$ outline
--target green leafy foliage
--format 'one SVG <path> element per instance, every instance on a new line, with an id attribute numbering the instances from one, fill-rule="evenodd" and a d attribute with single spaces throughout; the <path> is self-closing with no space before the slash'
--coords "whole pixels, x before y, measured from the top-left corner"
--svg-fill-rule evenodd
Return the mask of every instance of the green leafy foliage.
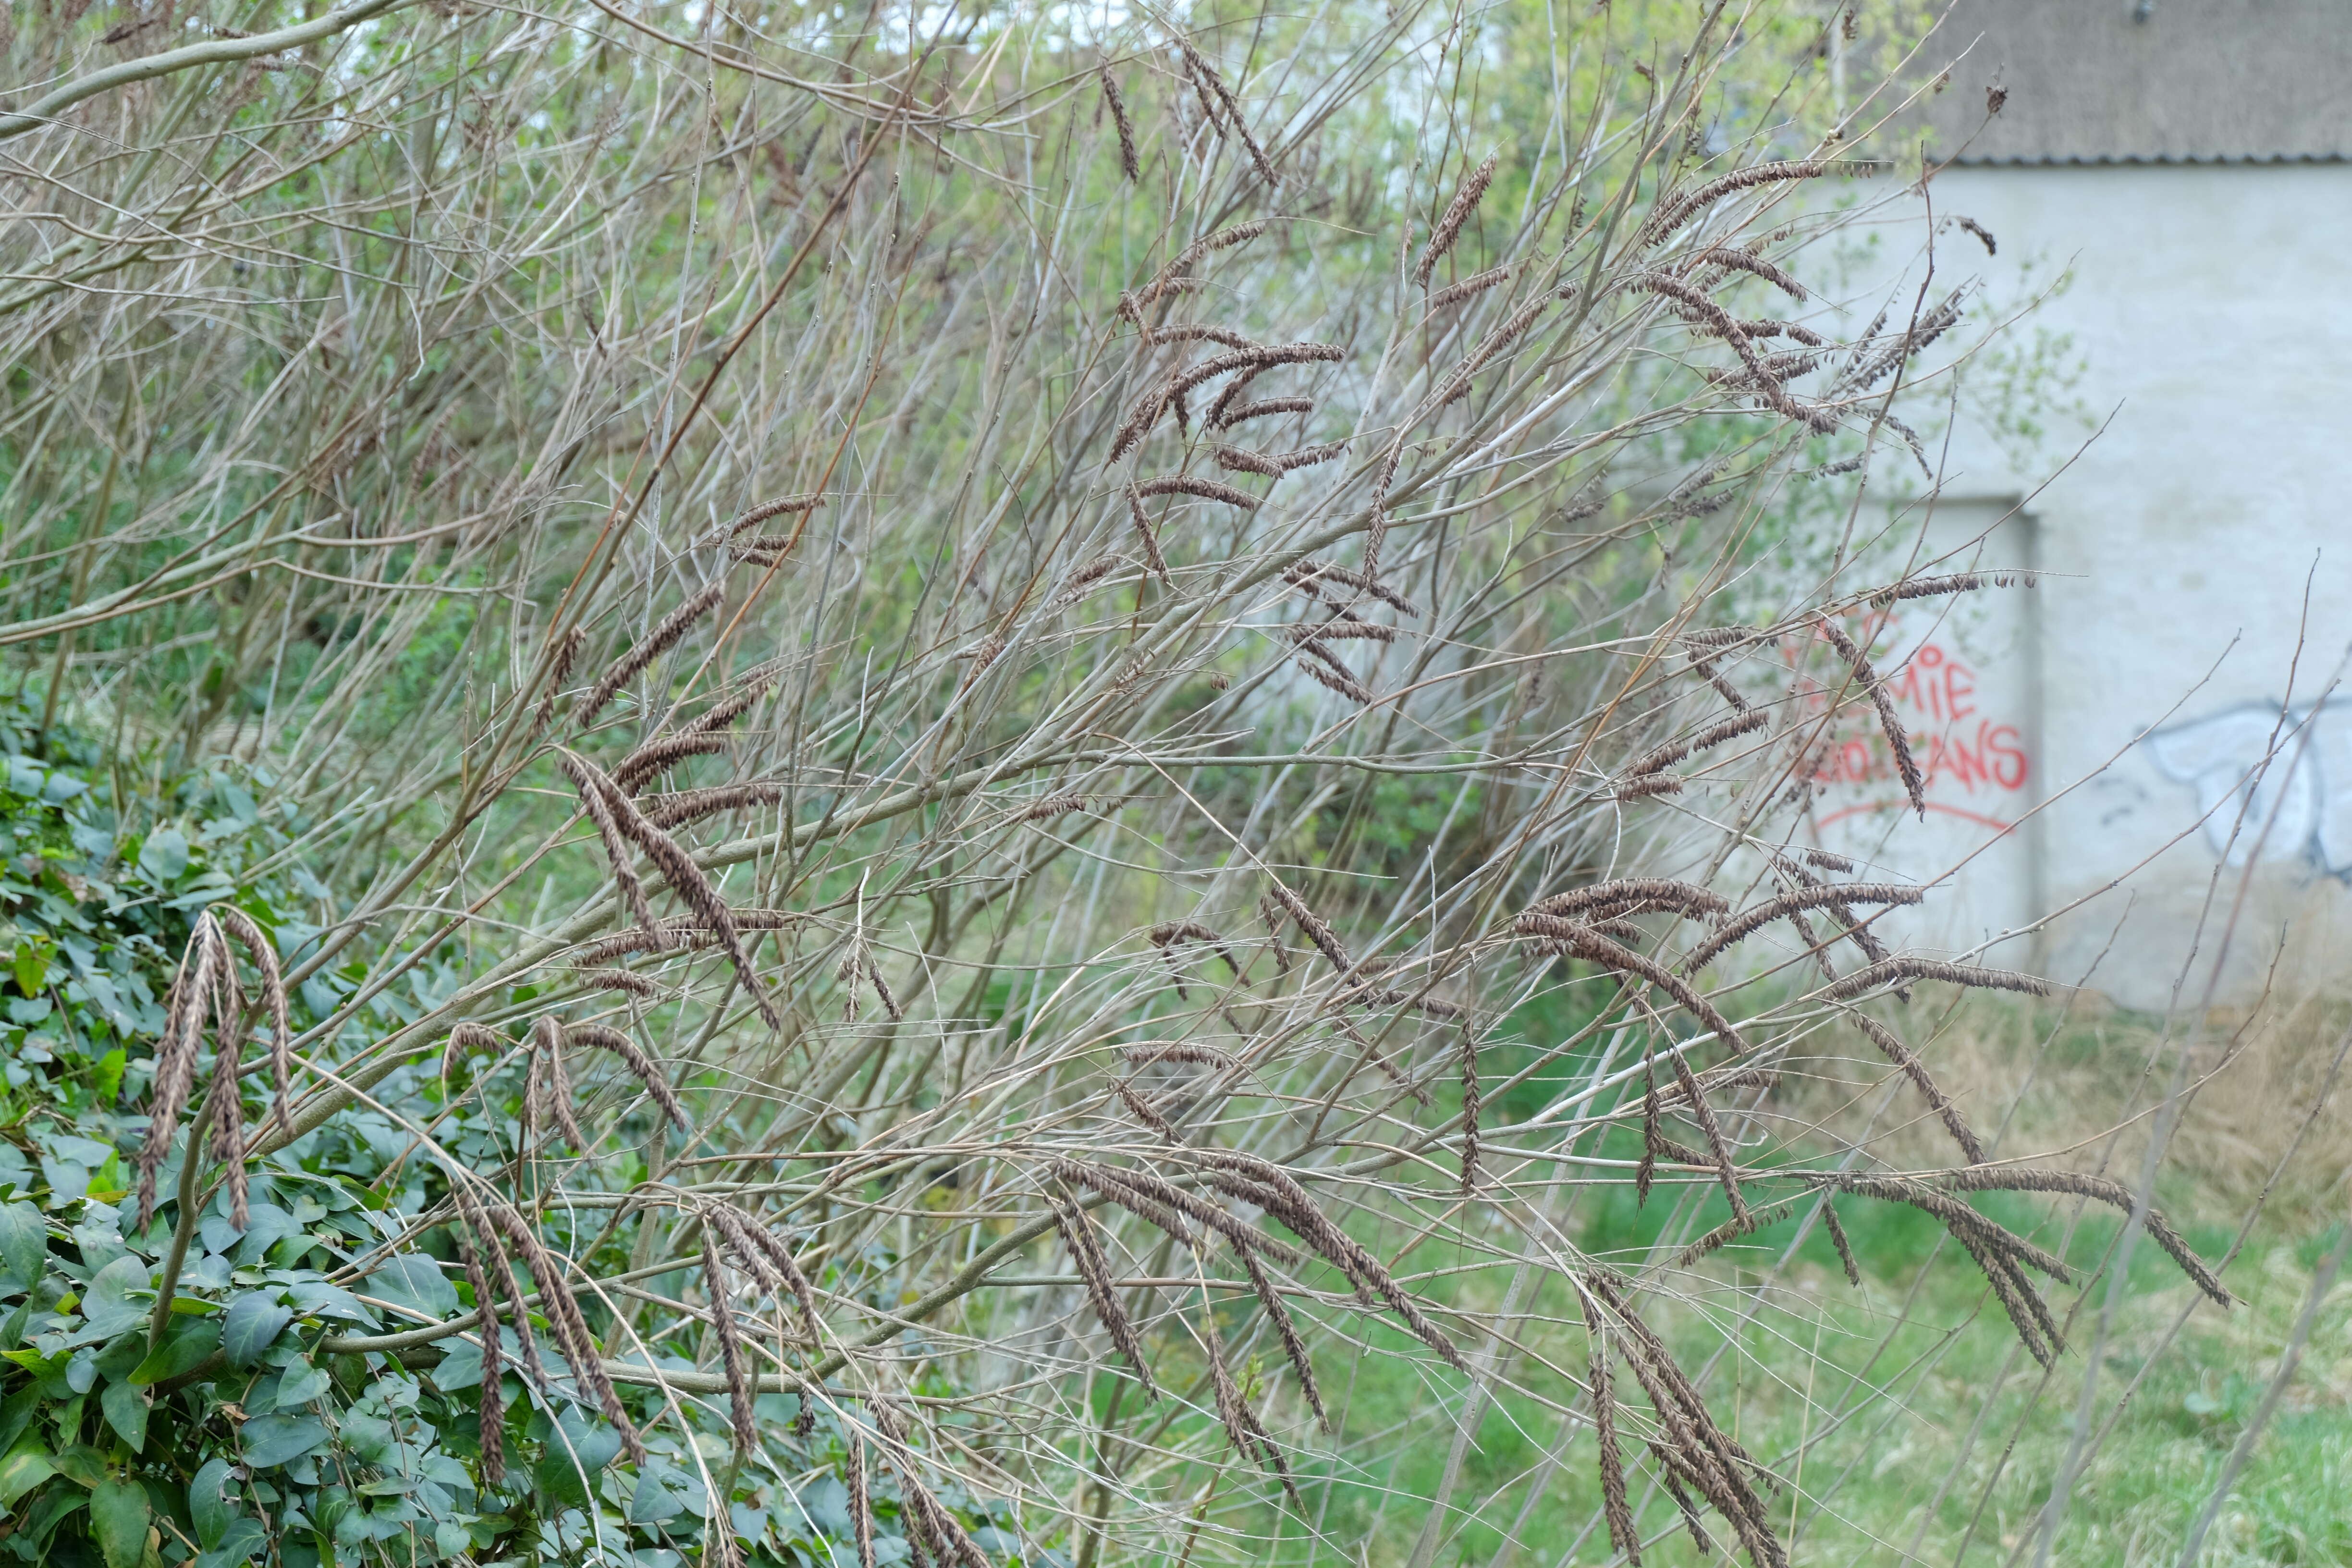
<path id="1" fill-rule="evenodd" d="M 10 949 L 6 1113 L 0 1145 L 0 1559 L 101 1568 L 441 1562 L 457 1558 L 578 1562 L 594 1554 L 659 1566 L 700 1554 L 712 1529 L 730 1529 L 751 1564 L 825 1563 L 850 1531 L 842 1483 L 787 1484 L 844 1459 L 841 1432 L 827 1420 L 798 1432 L 799 1399 L 772 1394 L 757 1402 L 771 1456 L 754 1466 L 726 1462 L 726 1413 L 697 1409 L 691 1430 L 648 1433 L 648 1465 L 616 1464 L 622 1442 L 563 1371 L 545 1388 L 517 1376 L 514 1331 L 505 1331 L 506 1486 L 488 1487 L 480 1475 L 480 1348 L 464 1340 L 395 1353 L 339 1351 L 338 1340 L 463 1316 L 475 1305 L 437 1229 L 418 1247 L 416 1221 L 446 1194 L 384 1114 L 353 1109 L 254 1165 L 246 1224 L 236 1225 L 226 1192 L 202 1193 L 172 1301 L 157 1300 L 182 1214 L 168 1199 L 143 1232 L 127 1198 L 165 999 L 195 914 L 231 902 L 276 935 L 282 965 L 294 965 L 320 931 L 294 910 L 332 897 L 310 871 L 284 868 L 303 825 L 259 807 L 250 781 L 220 772 L 187 776 L 118 806 L 89 744 L 67 733 L 35 734 L 27 711 L 0 713 L 8 779 L 0 821 L 9 849 L 0 911 Z M 459 1156 L 492 1168 L 520 1103 L 511 1093 L 474 1100 L 442 1132 Z M 361 972 L 315 975 L 292 999 L 297 1030 L 333 1021 Z M 979 1537 L 1013 1545 L 1011 1515 L 969 1496 L 942 1496 Z M 908 1559 L 892 1482 L 874 1483 L 881 1561 Z M 432 998 L 430 975 L 404 999 L 394 992 L 357 1016 L 392 1021 Z M 385 1088 L 404 1103 L 437 1099 L 440 1087 L 412 1069 Z M 635 1416 L 651 1426 L 660 1401 L 632 1390 Z M 175 1190 L 184 1137 L 160 1184 Z M 711 1501 L 720 1477 L 733 1479 L 723 1513 Z M 593 1257 L 593 1237 L 566 1239 Z"/>

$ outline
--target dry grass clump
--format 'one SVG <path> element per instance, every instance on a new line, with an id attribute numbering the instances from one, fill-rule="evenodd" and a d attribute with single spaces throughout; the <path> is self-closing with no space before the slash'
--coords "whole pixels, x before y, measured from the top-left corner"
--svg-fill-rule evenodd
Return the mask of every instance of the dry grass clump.
<path id="1" fill-rule="evenodd" d="M 724 1394 L 729 1484 L 772 1453 L 842 1473 L 856 1555 L 877 1561 L 876 1475 L 891 1475 L 912 1546 L 978 1568 L 970 1498 L 1003 1498 L 1035 1553 L 1247 1561 L 1249 1510 L 1278 1498 L 1312 1531 L 1311 1493 L 1361 1460 L 1339 1369 L 1360 1352 L 1460 1399 L 1513 1390 L 1594 1431 L 1595 1530 L 1634 1558 L 1662 1488 L 1679 1530 L 1771 1568 L 1792 1558 L 1778 1468 L 1740 1447 L 1740 1397 L 1654 1326 L 1690 1275 L 1798 1212 L 1924 1214 L 1973 1262 L 2036 1361 L 2061 1353 L 2065 1260 L 1971 1201 L 1992 1190 L 2127 1208 L 2197 1283 L 2223 1295 L 2135 1184 L 2010 1151 L 1939 1039 L 1886 1010 L 1952 987 L 2040 994 L 2033 975 L 1892 950 L 1874 912 L 1934 897 L 1802 847 L 1822 727 L 1866 712 L 1909 757 L 1854 592 L 1833 571 L 1763 613 L 1741 592 L 1760 521 L 1790 507 L 1793 477 L 1916 438 L 1895 411 L 1968 296 L 1847 334 L 1805 284 L 1849 215 L 1794 196 L 1852 162 L 1819 103 L 1818 16 L 1704 13 L 1630 45 L 1590 7 L 1552 140 L 1391 167 L 1358 150 L 1426 142 L 1385 91 L 1465 43 L 1415 7 L 1222 25 L 1018 13 L 844 43 L 813 17 L 688 49 L 714 17 L 593 16 L 549 44 L 530 16 L 462 8 L 402 63 L 289 87 L 219 145 L 289 168 L 360 121 L 460 161 L 480 205 L 451 201 L 422 153 L 351 176 L 419 234 L 362 237 L 258 174 L 291 251 L 259 254 L 203 153 L 162 207 L 73 157 L 68 127 L 16 128 L 83 227 L 175 212 L 172 258 L 108 249 L 136 289 L 0 299 L 0 334 L 54 386 L 126 388 L 125 343 L 173 368 L 145 419 L 225 434 L 111 521 L 95 583 L 33 525 L 11 534 L 12 644 L 166 622 L 203 590 L 222 669 L 182 683 L 190 744 L 214 731 L 216 690 L 271 692 L 242 745 L 274 761 L 359 889 L 282 975 L 254 948 L 278 1094 L 272 1125 L 247 1137 L 236 1075 L 251 1034 L 228 914 L 201 918 L 170 1002 L 141 1211 L 213 1039 L 210 1164 L 224 1175 L 362 1105 L 398 1125 L 450 1196 L 427 1215 L 478 1295 L 440 1339 L 511 1326 L 536 1390 L 543 1333 L 641 1467 L 648 1435 Z M 1587 1185 L 1726 1215 L 1633 1259 L 1583 1252 L 1557 1205 Z M 1860 1041 L 1944 1142 L 1915 1163 L 1827 1096 L 1822 1034 Z M 1545 1299 L 1576 1300 L 1587 1387 L 1533 1375 L 1471 1302 Z M 1768 57 L 1811 85 L 1756 139 L 1710 153 L 1724 74 Z M 691 1282 L 610 1310 L 552 1215 L 606 1215 L 633 1277 Z M 276 268 L 266 362 L 182 319 L 252 318 L 243 258 Z M 368 978 L 295 1037 L 287 997 L 330 964 Z M 497 1123 L 503 1163 L 478 1170 L 437 1141 L 458 1115 Z M 367 1000 L 426 965 L 451 981 L 381 1028 Z M 483 1474 L 504 1473 L 494 1375 L 483 1398 Z M 763 1426 L 760 1394 L 792 1394 L 799 1419 Z M 418 284 L 416 255 L 484 269 Z M 1765 932 L 1804 958 L 1759 971 Z M 292 1061 L 327 1068 L 289 1103 Z"/>

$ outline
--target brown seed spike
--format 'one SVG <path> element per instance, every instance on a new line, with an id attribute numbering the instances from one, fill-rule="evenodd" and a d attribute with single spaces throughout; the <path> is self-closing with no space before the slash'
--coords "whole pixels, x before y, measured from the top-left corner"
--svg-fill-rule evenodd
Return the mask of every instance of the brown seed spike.
<path id="1" fill-rule="evenodd" d="M 1144 507 L 1137 489 L 1130 484 L 1126 492 L 1132 521 L 1150 569 L 1160 581 L 1163 586 L 1172 588 L 1172 580 L 1159 542 L 1157 531 Z"/>
<path id="2" fill-rule="evenodd" d="M 261 976 L 263 999 L 269 1015 L 272 1034 L 270 1054 L 274 1098 L 272 1115 L 283 1141 L 290 1142 L 295 1134 L 289 1117 L 292 1031 L 289 1016 L 289 999 L 271 938 L 247 915 L 236 906 L 225 904 L 215 908 L 223 927 L 246 948 Z"/>
<path id="3" fill-rule="evenodd" d="M 870 1497 L 865 1443 L 853 1432 L 847 1437 L 844 1469 L 847 1482 L 848 1502 L 859 1568 L 877 1568 L 873 1510 Z"/>
<path id="4" fill-rule="evenodd" d="M 1862 1276 L 1849 1239 L 1832 1205 L 1824 1194 L 1820 1211 L 1827 1232 L 1851 1285 L 1858 1289 L 1862 1284 Z"/>
<path id="5" fill-rule="evenodd" d="M 1924 1064 L 1895 1033 L 1866 1014 L 1857 1011 L 1851 1015 L 1859 1028 L 1885 1056 L 1912 1081 L 1944 1124 L 1971 1166 L 1986 1163 L 1987 1152 L 1957 1108 Z"/>
<path id="6" fill-rule="evenodd" d="M 1818 621 L 1829 641 L 1849 666 L 1856 681 L 1862 684 L 1878 716 L 1913 809 L 1925 820 L 1924 780 L 1910 749 L 1905 727 L 1880 679 L 1864 653 L 1826 616 Z"/>
<path id="7" fill-rule="evenodd" d="M 1660 204 L 1640 233 L 1637 244 L 1653 247 L 1670 237 L 1702 208 L 1727 195 L 1764 184 L 1815 178 L 1826 173 L 1830 165 L 1822 161 L 1808 160 L 1762 163 L 1734 172 Z"/>
<path id="8" fill-rule="evenodd" d="M 228 962 L 217 922 L 208 910 L 196 919 L 166 1002 L 164 1029 L 156 1049 L 156 1066 L 151 1089 L 149 1128 L 137 1157 L 139 1224 L 143 1227 L 152 1221 L 158 1174 L 191 1092 L 207 1010 L 217 990 L 216 967 Z M 197 1135 L 191 1132 L 191 1158 Z"/>
<path id="9" fill-rule="evenodd" d="M 1338 970 L 1344 972 L 1353 969 L 1352 962 L 1330 926 L 1309 909 L 1302 900 L 1277 879 L 1270 879 L 1269 893 L 1292 918 L 1298 928 Z"/>
<path id="10" fill-rule="evenodd" d="M 1098 75 L 1106 104 L 1113 121 L 1119 142 L 1122 172 L 1130 184 L 1139 181 L 1139 160 L 1133 128 L 1125 102 L 1106 61 L 1098 68 Z M 861 1545 L 866 1568 L 871 1568 L 870 1539 Z"/>
<path id="11" fill-rule="evenodd" d="M 1596 1335 L 1589 1358 L 1588 1371 L 1606 1521 L 1612 1547 L 1637 1568 L 1640 1563 L 1640 1538 L 1627 1500 L 1622 1458 L 1617 1432 L 1613 1377 L 1605 1343 Z"/>
<path id="12" fill-rule="evenodd" d="M 502 1352 L 496 1300 L 475 1247 L 462 1235 L 457 1239 L 461 1260 L 477 1304 L 477 1332 L 481 1343 L 478 1435 L 481 1476 L 490 1489 L 501 1487 L 505 1479 L 503 1436 Z"/>
<path id="13" fill-rule="evenodd" d="M 739 1453 L 751 1453 L 760 1446 L 753 1412 L 754 1388 L 748 1371 L 739 1331 L 735 1323 L 732 1296 L 717 1252 L 705 1230 L 701 1258 L 706 1289 L 709 1300 L 709 1316 L 716 1332 L 729 1390 L 730 1410 L 734 1441 Z"/>
<path id="14" fill-rule="evenodd" d="M 225 1058 L 216 1066 L 205 1104 L 190 1131 L 190 1147 L 185 1157 L 194 1161 L 203 1131 L 210 1129 L 212 1155 L 221 1164 L 223 1182 L 229 1196 L 232 1225 L 242 1231 L 249 1221 L 248 1187 L 240 1099 L 236 1089 L 234 1059 Z"/>
<path id="15" fill-rule="evenodd" d="M 587 634 L 583 626 L 574 626 L 565 634 L 556 648 L 532 721 L 531 737 L 534 742 L 544 733 L 551 722 L 557 699 L 568 681 L 580 652 L 585 644 Z"/>
<path id="16" fill-rule="evenodd" d="M 1260 503 L 1258 498 L 1220 482 L 1185 475 L 1173 475 L 1149 479 L 1135 487 L 1135 493 L 1142 497 L 1181 494 L 1218 501 L 1243 510 L 1255 510 Z"/>
<path id="17" fill-rule="evenodd" d="M 1148 1400 L 1156 1400 L 1160 1394 L 1134 1323 L 1119 1299 L 1109 1272 L 1108 1265 L 1084 1210 L 1067 1200 L 1057 1199 L 1051 1201 L 1055 1222 L 1068 1247 L 1098 1321 L 1135 1373 Z"/>
<path id="18" fill-rule="evenodd" d="M 682 604 L 608 668 L 578 707 L 573 721 L 582 728 L 589 724 L 620 689 L 684 637 L 692 626 L 719 603 L 725 595 L 724 583 L 714 583 Z"/>
<path id="19" fill-rule="evenodd" d="M 732 743 L 727 735 L 709 732 L 688 732 L 655 740 L 635 749 L 622 760 L 612 774 L 613 784 L 622 792 L 634 795 L 643 784 L 694 756 L 720 753 L 729 751 Z"/>
<path id="20" fill-rule="evenodd" d="M 1479 1160 L 1479 1141 L 1482 1099 L 1476 1043 L 1469 1030 L 1464 1029 L 1459 1038 L 1458 1061 L 1462 1097 L 1461 1132 L 1463 1142 L 1460 1174 L 1460 1190 L 1465 1198 L 1475 1196 L 1480 1184 Z"/>
<path id="21" fill-rule="evenodd" d="M 1508 280 L 1517 268 L 1507 264 L 1482 271 L 1437 291 L 1427 300 L 1427 308 L 1433 311 L 1462 302 Z"/>
<path id="22" fill-rule="evenodd" d="M 1486 195 L 1498 165 L 1498 154 L 1491 154 L 1466 177 L 1440 219 L 1413 272 L 1414 285 L 1427 289 L 1437 263 L 1453 249 L 1463 229 Z"/>
<path id="23" fill-rule="evenodd" d="M 2036 996 L 2047 996 L 2053 988 L 2047 980 L 2013 972 L 1952 963 L 1914 956 L 1895 956 L 1874 963 L 1825 988 L 1822 994 L 1829 1000 L 1847 1000 L 1882 985 L 1906 980 L 1936 980 L 1964 986 L 2001 990 Z"/>
<path id="24" fill-rule="evenodd" d="M 669 828 L 726 811 L 772 805 L 783 799 L 784 786 L 779 783 L 755 782 L 686 790 L 642 797 L 639 810 L 656 827 Z"/>
<path id="25" fill-rule="evenodd" d="M 1292 413 L 1304 414 L 1314 412 L 1316 405 L 1313 399 L 1305 397 L 1280 397 L 1226 405 L 1223 401 L 1212 410 L 1211 423 L 1213 428 L 1224 429 L 1255 418 Z"/>
<path id="26" fill-rule="evenodd" d="M 566 752 L 566 767 L 577 764 L 591 793 L 600 793 L 619 833 L 642 848 L 673 888 L 692 908 L 699 924 L 716 934 L 719 945 L 727 952 L 762 1018 L 772 1029 L 781 1030 L 784 1025 L 766 985 L 757 976 L 733 916 L 700 867 L 672 837 L 646 820 L 626 795 L 590 764 Z M 640 913 L 640 925 L 651 929 L 653 921 Z"/>
<path id="27" fill-rule="evenodd" d="M 609 868 L 624 901 L 642 930 L 656 932 L 659 928 L 635 871 L 627 839 L 623 836 L 600 775 L 592 764 L 567 751 L 559 755 L 559 765 L 574 784 L 583 809 L 596 828 L 608 859 Z"/>
<path id="28" fill-rule="evenodd" d="M 604 1025 L 572 1025 L 563 1030 L 567 1044 L 605 1050 L 620 1058 L 624 1065 L 681 1133 L 691 1131 L 679 1099 L 653 1059 L 625 1033 Z"/>

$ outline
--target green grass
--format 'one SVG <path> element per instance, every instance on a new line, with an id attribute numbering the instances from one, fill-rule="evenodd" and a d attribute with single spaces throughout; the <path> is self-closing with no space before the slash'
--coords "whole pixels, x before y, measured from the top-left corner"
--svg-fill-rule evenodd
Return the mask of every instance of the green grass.
<path id="1" fill-rule="evenodd" d="M 2050 1561 L 2071 1565 L 2170 1564 L 2270 1380 L 2334 1232 L 2315 1225 L 2257 1234 L 2225 1276 L 2242 1304 L 2226 1316 L 2206 1304 L 2164 1345 L 2192 1292 L 2152 1246 L 2138 1247 L 2095 1370 L 2092 1356 L 2107 1282 L 2050 1293 L 2073 1344 L 2048 1378 L 2022 1352 L 1972 1268 L 1927 1220 L 1884 1205 L 1841 1205 L 1868 1272 L 1861 1290 L 1849 1287 L 1817 1232 L 1769 1292 L 1755 1285 L 1794 1233 L 1790 1220 L 1694 1277 L 1690 1301 L 1656 1309 L 1654 1320 L 1694 1373 L 1719 1350 L 1706 1389 L 1721 1412 L 1738 1407 L 1738 1439 L 1794 1483 L 1771 1502 L 1797 1564 L 1928 1563 L 2032 1562 L 2038 1516 L 2066 1457 L 2084 1378 L 2096 1370 L 2093 1427 L 2106 1423 L 2126 1386 L 2138 1384 L 2074 1485 Z M 1508 1381 L 1529 1392 L 1503 1394 L 1488 1410 L 1455 1488 L 1432 1568 L 1540 1568 L 1609 1561 L 1605 1534 L 1588 1529 L 1600 1504 L 1591 1433 L 1579 1417 L 1549 1472 L 1570 1386 L 1552 1368 L 1582 1370 L 1583 1341 L 1574 1305 L 1557 1284 L 1539 1300 Z M 1396 1355 L 1371 1353 L 1325 1375 L 1344 1414 L 1338 1458 L 1306 1466 L 1301 1490 L 1322 1520 L 1320 1546 L 1260 1512 L 1225 1516 L 1250 1561 L 1403 1564 L 1429 1517 L 1461 1410 L 1460 1381 Z M 2301 1367 L 2207 1541 L 2205 1565 L 2352 1563 L 2352 1284 L 2341 1284 L 2323 1310 Z M 1614 1198 L 1591 1210 L 1580 1243 L 1595 1250 L 1635 1247 L 1656 1237 L 1675 1203 L 1661 1192 L 1644 1212 Z M 1717 1551 L 1703 1558 L 1663 1495 L 1648 1495 L 1642 1517 L 1650 1563 L 1727 1563 L 1730 1532 L 1708 1514 Z M 2067 1240 L 2069 1261 L 2094 1266 L 2115 1239 L 2116 1223 L 2092 1215 Z M 1989 1207 L 2050 1246 L 2061 1241 L 2052 1210 L 2020 1198 Z M 2207 1257 L 2219 1256 L 2228 1235 L 2191 1234 Z M 1497 1557 L 1524 1512 L 1516 1552 Z M 1645 1502 L 1647 1472 L 1633 1483 L 1636 1507 Z M 1686 1234 L 1714 1222 L 1701 1211 Z"/>

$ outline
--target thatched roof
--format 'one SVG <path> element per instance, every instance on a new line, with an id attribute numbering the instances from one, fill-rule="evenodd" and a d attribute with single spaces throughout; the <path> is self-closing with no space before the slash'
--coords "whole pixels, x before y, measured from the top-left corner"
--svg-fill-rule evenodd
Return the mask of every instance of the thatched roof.
<path id="1" fill-rule="evenodd" d="M 1951 63 L 1950 84 L 1924 106 L 1937 156 L 1971 163 L 2335 161 L 2352 155 L 2352 0 L 1953 0 L 1948 16 L 1920 56 L 1928 74 Z M 2006 88 L 2006 104 L 1989 122 L 1985 111 L 1988 87 Z"/>

